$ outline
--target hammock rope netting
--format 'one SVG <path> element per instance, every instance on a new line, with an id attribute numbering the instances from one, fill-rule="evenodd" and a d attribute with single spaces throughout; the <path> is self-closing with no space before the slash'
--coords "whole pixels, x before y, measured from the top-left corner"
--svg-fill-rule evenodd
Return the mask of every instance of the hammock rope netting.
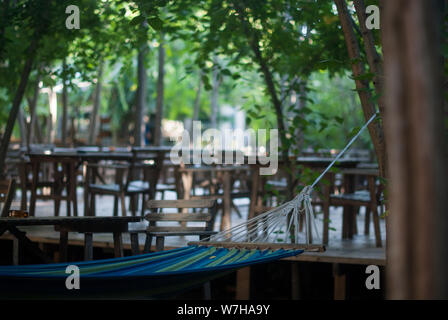
<path id="1" fill-rule="evenodd" d="M 373 115 L 317 179 L 311 185 L 306 187 L 290 201 L 248 220 L 241 224 L 197 242 L 191 243 L 186 247 L 159 252 L 127 257 L 92 261 L 51 264 L 12 266 L 0 266 L 0 296 L 13 298 L 18 297 L 53 296 L 86 297 L 129 296 L 151 298 L 157 298 L 169 296 L 246 266 L 273 261 L 301 254 L 305 250 L 320 251 L 319 246 L 313 246 L 314 241 L 320 241 L 314 218 L 313 208 L 311 204 L 311 193 L 314 187 L 330 168 L 335 164 L 361 133 L 377 116 Z M 80 282 L 80 290 L 67 290 L 65 282 L 69 274 L 65 271 L 69 265 L 75 265 L 79 268 Z M 303 216 L 305 227 L 302 233 L 299 228 L 300 216 Z"/>

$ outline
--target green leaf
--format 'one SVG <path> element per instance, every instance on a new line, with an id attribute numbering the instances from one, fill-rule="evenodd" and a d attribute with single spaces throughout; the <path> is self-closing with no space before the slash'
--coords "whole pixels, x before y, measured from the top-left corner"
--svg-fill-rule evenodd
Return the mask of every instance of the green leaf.
<path id="1" fill-rule="evenodd" d="M 141 24 L 145 19 L 145 17 L 141 15 L 137 16 L 130 21 L 130 25 L 134 25 L 133 26 Z"/>
<path id="2" fill-rule="evenodd" d="M 162 29 L 163 25 L 163 21 L 157 17 L 153 17 L 155 18 L 148 19 L 148 23 L 154 30 L 159 31 Z"/>

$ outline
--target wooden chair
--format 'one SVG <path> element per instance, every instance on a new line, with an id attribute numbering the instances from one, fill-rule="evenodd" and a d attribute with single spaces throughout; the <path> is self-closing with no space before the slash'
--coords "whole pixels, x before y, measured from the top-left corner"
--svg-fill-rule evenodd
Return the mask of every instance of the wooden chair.
<path id="1" fill-rule="evenodd" d="M 86 186 L 90 204 L 87 215 L 95 215 L 95 199 L 96 195 L 110 195 L 114 197 L 114 204 L 113 215 L 118 216 L 118 202 L 120 201 L 122 215 L 126 217 L 125 197 L 130 197 L 130 210 L 135 217 L 138 204 L 138 197 L 142 196 L 142 205 L 141 214 L 144 215 L 144 203 L 149 199 L 153 199 L 155 195 L 155 190 L 161 167 L 161 160 L 158 155 L 150 154 L 136 148 L 132 150 L 133 154 L 132 159 L 127 163 L 97 164 L 87 164 L 87 180 L 88 182 Z M 105 182 L 101 184 L 96 181 L 98 174 L 98 169 L 111 169 L 115 171 L 114 183 L 109 183 Z"/>
<path id="2" fill-rule="evenodd" d="M 146 239 L 144 249 L 145 253 L 150 251 L 153 237 L 156 237 L 156 251 L 162 251 L 164 248 L 164 243 L 165 237 L 172 236 L 199 236 L 200 240 L 216 233 L 213 229 L 216 213 L 216 200 L 206 199 L 199 200 L 151 200 L 146 203 L 146 208 L 152 211 L 144 216 L 149 223 L 147 230 L 131 231 L 131 244 L 134 254 L 138 254 L 138 233 L 146 233 Z M 201 213 L 190 213 L 186 212 L 178 213 L 179 212 L 172 213 L 158 212 L 161 210 L 170 208 L 178 209 L 201 209 Z M 182 222 L 178 225 L 174 226 L 161 226 L 157 224 L 162 222 Z M 188 226 L 188 222 L 199 222 L 204 224 L 201 226 Z"/>
<path id="3" fill-rule="evenodd" d="M 11 205 L 14 198 L 16 186 L 16 184 L 15 180 L 0 180 L 0 202 L 4 202 L 1 212 L 1 217 L 8 217 Z"/>
<path id="4" fill-rule="evenodd" d="M 328 244 L 329 224 L 329 212 L 330 206 L 340 206 L 358 208 L 362 206 L 366 207 L 366 212 L 364 230 L 365 235 L 369 235 L 370 221 L 370 216 L 372 214 L 375 233 L 376 244 L 377 248 L 382 246 L 381 234 L 378 207 L 381 202 L 382 193 L 383 189 L 381 185 L 376 185 L 376 170 L 369 170 L 349 169 L 342 171 L 344 175 L 345 192 L 340 194 L 329 194 L 330 187 L 326 188 L 326 193 L 323 207 L 324 217 L 323 244 Z M 354 213 L 351 217 L 343 217 L 343 236 L 352 234 L 356 229 L 356 217 Z M 353 184 L 355 176 L 365 176 L 367 181 L 367 190 L 356 190 Z"/>

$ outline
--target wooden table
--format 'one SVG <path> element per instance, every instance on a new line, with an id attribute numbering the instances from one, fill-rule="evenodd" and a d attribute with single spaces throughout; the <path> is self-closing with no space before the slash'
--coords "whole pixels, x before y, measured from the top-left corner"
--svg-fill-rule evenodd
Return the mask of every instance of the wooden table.
<path id="1" fill-rule="evenodd" d="M 119 148 L 109 151 L 98 148 L 92 148 L 56 148 L 53 150 L 41 150 L 37 152 L 31 152 L 27 154 L 32 165 L 33 180 L 31 201 L 30 206 L 30 215 L 34 216 L 35 206 L 35 202 L 37 198 L 53 199 L 57 198 L 58 200 L 62 199 L 66 200 L 73 205 L 74 216 L 77 216 L 76 183 L 76 172 L 79 166 L 88 163 L 96 163 L 102 160 L 107 160 L 129 162 L 134 159 L 134 154 L 130 148 Z M 66 166 L 65 173 L 67 177 L 67 197 L 62 197 L 53 194 L 51 197 L 37 195 L 36 190 L 38 182 L 39 164 L 43 162 L 61 163 Z M 158 147 L 135 147 L 133 149 L 139 152 L 144 151 L 150 153 L 154 152 L 156 158 L 160 153 L 167 154 L 172 148 L 168 146 L 162 146 Z M 84 212 L 87 212 L 88 196 L 84 191 Z M 67 207 L 67 215 L 70 216 L 70 204 Z M 84 175 L 84 182 L 86 182 L 86 178 Z M 56 203 L 54 208 L 57 209 Z"/>
<path id="2" fill-rule="evenodd" d="M 252 185 L 251 188 L 250 205 L 249 210 L 248 219 L 254 217 L 258 200 L 259 192 L 261 186 L 260 183 L 261 181 L 260 168 L 267 165 L 261 165 L 259 159 L 256 164 L 251 164 Z M 308 157 L 297 157 L 295 160 L 296 164 L 316 170 L 324 170 L 335 158 Z M 333 166 L 340 168 L 352 168 L 356 167 L 359 163 L 367 161 L 367 159 L 361 158 L 342 158 Z M 279 169 L 285 162 L 279 157 L 278 163 Z M 261 162 L 265 164 L 265 161 Z"/>
<path id="3" fill-rule="evenodd" d="M 119 257 L 123 256 L 122 238 L 122 233 L 128 231 L 128 222 L 140 222 L 142 217 L 30 217 L 26 218 L 0 218 L 0 237 L 4 232 L 8 231 L 22 244 L 34 254 L 45 262 L 50 263 L 51 261 L 37 246 L 26 237 L 26 233 L 16 228 L 22 226 L 34 226 L 51 225 L 55 226 L 55 230 L 60 232 L 60 260 L 65 262 L 67 255 L 68 232 L 75 232 L 84 233 L 85 239 L 85 260 L 91 260 L 93 256 L 93 247 L 92 245 L 93 233 L 113 233 L 115 250 L 115 256 Z M 15 253 L 14 261 L 18 262 L 17 251 Z"/>

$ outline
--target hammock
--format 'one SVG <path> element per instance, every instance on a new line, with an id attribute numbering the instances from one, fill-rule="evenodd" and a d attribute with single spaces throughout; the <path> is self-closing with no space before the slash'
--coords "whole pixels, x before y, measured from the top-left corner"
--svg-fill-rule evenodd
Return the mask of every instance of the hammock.
<path id="1" fill-rule="evenodd" d="M 203 246 L 191 245 L 186 247 L 159 252 L 128 257 L 84 262 L 36 265 L 10 266 L 0 266 L 0 297 L 5 298 L 53 298 L 81 298 L 118 298 L 128 297 L 141 298 L 163 298 L 186 289 L 191 288 L 245 266 L 277 260 L 283 258 L 300 254 L 304 250 L 292 249 L 287 250 L 222 248 L 210 246 Z M 79 290 L 67 290 L 66 281 L 71 273 L 66 271 L 68 265 L 75 265 L 79 268 L 80 286 Z"/>
<path id="2" fill-rule="evenodd" d="M 313 245 L 313 234 L 318 238 L 310 196 L 313 188 L 359 136 L 364 129 L 376 118 L 376 113 L 366 123 L 316 180 L 312 185 L 306 187 L 292 200 L 234 227 L 197 242 L 190 242 L 187 247 L 160 252 L 122 258 L 72 263 L 16 266 L 0 266 L 0 296 L 4 295 L 9 298 L 18 297 L 71 297 L 123 297 L 124 293 L 128 296 L 151 298 L 161 298 L 200 284 L 245 266 L 272 261 L 300 254 L 306 251 L 323 251 L 323 246 Z M 65 270 L 70 265 L 75 265 L 79 268 L 80 290 L 67 290 L 65 282 L 69 274 Z M 299 216 L 304 215 L 305 227 L 305 239 L 299 229 Z"/>

